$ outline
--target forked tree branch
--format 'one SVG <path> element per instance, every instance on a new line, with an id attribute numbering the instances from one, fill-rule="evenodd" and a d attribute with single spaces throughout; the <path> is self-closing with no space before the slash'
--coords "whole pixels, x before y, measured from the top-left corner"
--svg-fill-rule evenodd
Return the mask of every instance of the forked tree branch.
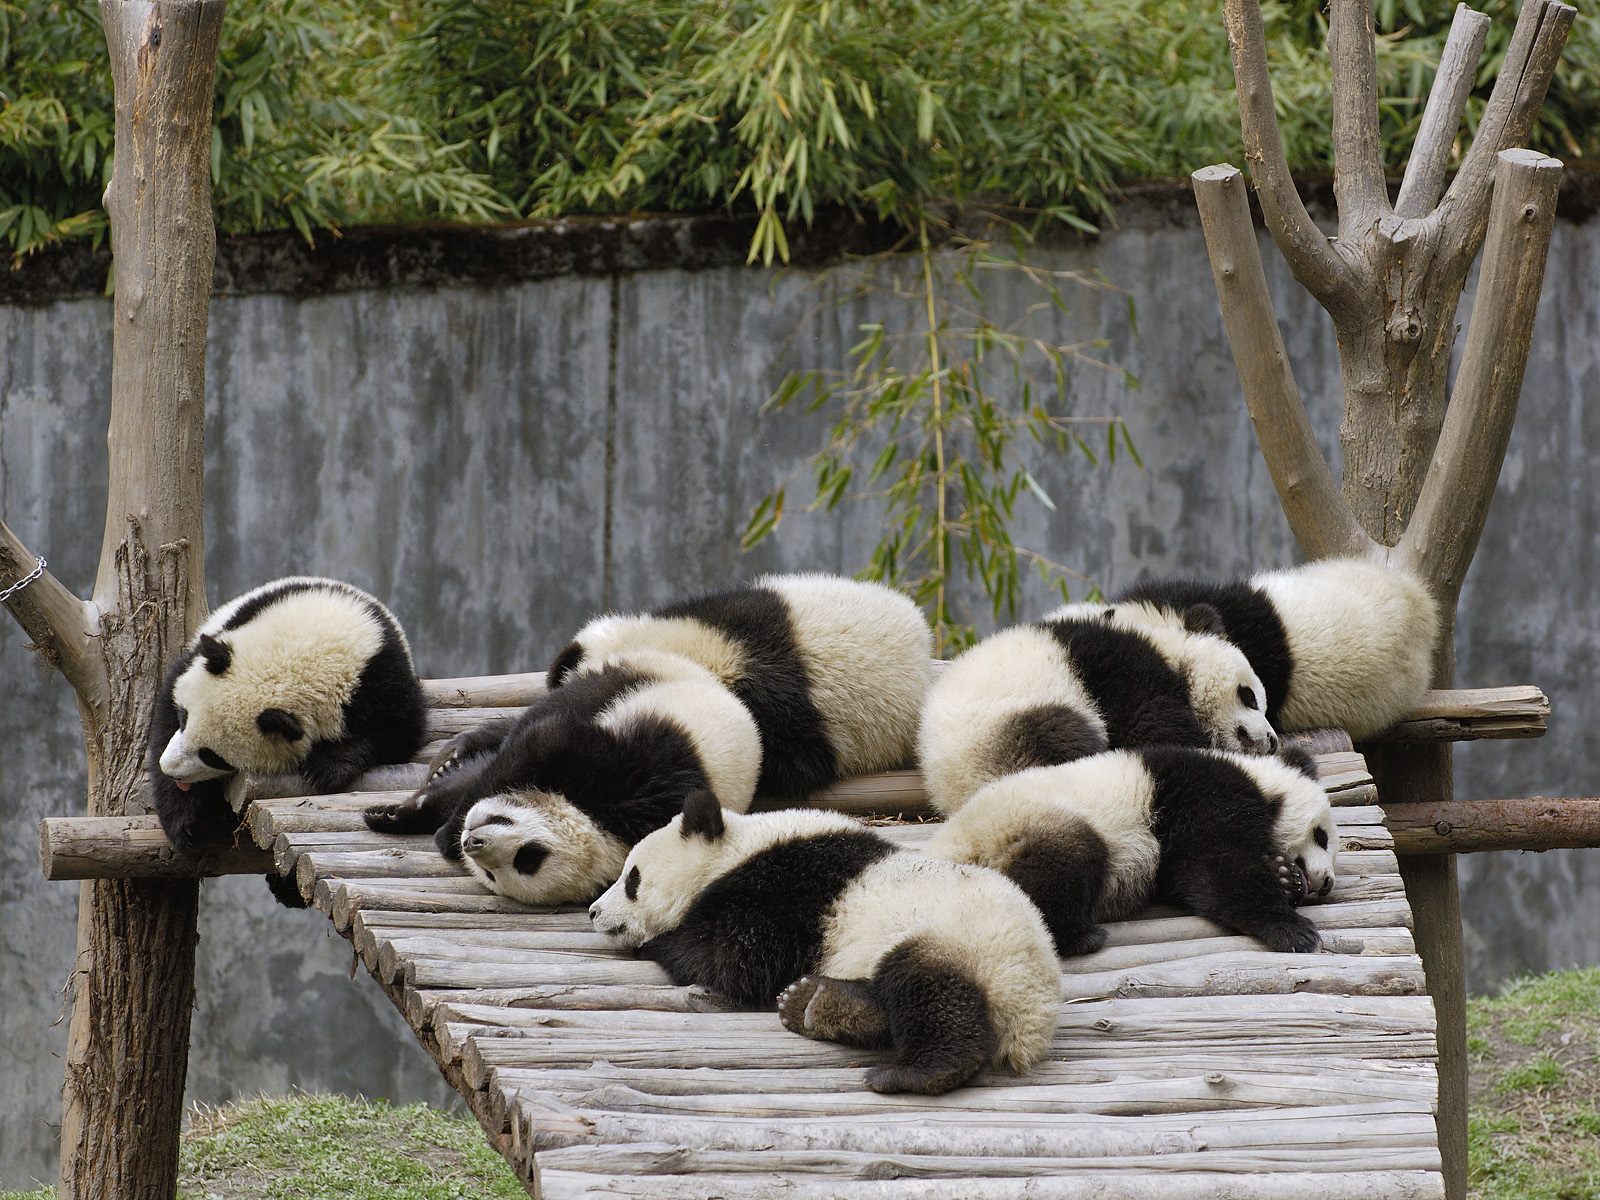
<path id="1" fill-rule="evenodd" d="M 1225 19 L 1236 79 L 1246 157 L 1269 230 L 1298 281 L 1335 315 L 1352 311 L 1361 299 L 1358 269 L 1335 249 L 1310 217 L 1293 183 L 1282 144 L 1275 109 L 1259 0 L 1225 0 Z"/>
<path id="2" fill-rule="evenodd" d="M 1487 518 L 1515 417 L 1551 238 L 1562 166 L 1561 161 L 1520 148 L 1500 153 L 1485 253 L 1463 358 L 1442 431 L 1411 522 L 1400 543 L 1401 558 L 1414 566 L 1442 598 L 1453 604 Z"/>
<path id="3" fill-rule="evenodd" d="M 1378 123 L 1374 28 L 1371 0 L 1330 0 L 1328 49 L 1332 78 L 1332 132 L 1335 172 L 1334 182 L 1341 242 L 1358 237 L 1389 211 Z"/>
<path id="4" fill-rule="evenodd" d="M 1312 558 L 1369 551 L 1374 545 L 1354 519 L 1315 440 L 1276 321 L 1241 172 L 1224 163 L 1194 172 L 1192 180 L 1224 322 L 1244 395 L 1259 444 L 1290 526 L 1301 546 Z"/>
<path id="5" fill-rule="evenodd" d="M 35 648 L 66 678 L 86 708 L 97 711 L 104 707 L 107 683 L 103 657 L 97 652 L 98 614 L 95 606 L 78 598 L 46 569 L 38 578 L 4 602 L 6 606 L 32 640 Z M 0 592 L 22 579 L 34 570 L 39 560 L 4 522 L 0 520 Z"/>
<path id="6" fill-rule="evenodd" d="M 1393 211 L 1401 218 L 1417 218 L 1426 215 L 1438 203 L 1461 117 L 1476 77 L 1477 66 L 1491 21 L 1487 15 L 1458 3 Z"/>
<path id="7" fill-rule="evenodd" d="M 1533 126 L 1560 58 L 1576 9 L 1557 0 L 1526 0 L 1471 147 L 1439 206 L 1438 219 L 1445 223 L 1448 239 L 1469 264 L 1475 256 L 1484 236 L 1500 151 L 1523 144 Z"/>

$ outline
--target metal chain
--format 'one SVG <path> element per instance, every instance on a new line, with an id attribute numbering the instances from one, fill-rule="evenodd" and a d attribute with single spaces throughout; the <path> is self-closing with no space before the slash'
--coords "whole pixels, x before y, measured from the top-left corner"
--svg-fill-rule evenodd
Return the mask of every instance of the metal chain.
<path id="1" fill-rule="evenodd" d="M 46 560 L 43 556 L 38 556 L 36 567 L 27 575 L 8 587 L 0 591 L 0 604 L 4 603 L 16 593 L 22 590 L 41 577 L 47 565 Z"/>

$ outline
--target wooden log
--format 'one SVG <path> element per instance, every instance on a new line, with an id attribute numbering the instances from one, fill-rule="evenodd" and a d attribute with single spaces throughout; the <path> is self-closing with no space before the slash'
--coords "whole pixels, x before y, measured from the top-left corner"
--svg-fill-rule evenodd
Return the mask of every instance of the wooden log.
<path id="1" fill-rule="evenodd" d="M 559 1009 L 563 1011 L 611 1011 L 699 1013 L 728 1011 L 728 1000 L 698 987 L 677 987 L 662 983 L 645 985 L 541 983 L 533 986 L 508 988 L 418 989 L 405 991 L 403 1007 L 406 1018 L 415 1030 L 432 1032 L 432 1014 L 440 1005 L 474 1003 L 498 1008 Z"/>
<path id="2" fill-rule="evenodd" d="M 570 1146 L 643 1142 L 693 1146 L 710 1150 L 823 1150 L 831 1152 L 1066 1157 L 1160 1154 L 1248 1148 L 1344 1149 L 1347 1167 L 1365 1147 L 1431 1147 L 1435 1125 L 1429 1104 L 1400 1101 L 1202 1113 L 1150 1113 L 1137 1122 L 1096 1114 L 1081 1114 L 1068 1123 L 1049 1113 L 958 1111 L 938 1109 L 880 1112 L 870 1121 L 847 1121 L 828 1116 L 771 1121 L 759 1116 L 706 1118 L 579 1109 L 536 1093 L 524 1093 L 518 1106 L 535 1119 L 535 1152 Z"/>
<path id="3" fill-rule="evenodd" d="M 1242 1073 L 1254 1079 L 1304 1081 L 1310 1073 L 1301 1057 L 1248 1054 L 1046 1059 L 1022 1077 L 996 1071 L 985 1072 L 970 1086 L 940 1096 L 884 1095 L 863 1091 L 858 1070 L 826 1068 L 780 1070 L 760 1067 L 721 1069 L 703 1067 L 672 1070 L 621 1067 L 602 1061 L 575 1068 L 497 1068 L 492 1076 L 494 1088 L 592 1096 L 591 1106 L 688 1113 L 750 1115 L 751 1096 L 764 1098 L 754 1103 L 793 1105 L 796 1113 L 828 1110 L 842 1116 L 888 1110 L 940 1109 L 1035 1112 L 1078 1111 L 1076 1086 L 1134 1080 L 1206 1079 L 1222 1104 L 1231 1079 Z M 1353 1081 L 1383 1090 L 1385 1097 L 1428 1103 L 1438 1078 L 1433 1063 L 1325 1057 L 1317 1059 L 1316 1077 Z"/>
<path id="4" fill-rule="evenodd" d="M 1414 855 L 1512 850 L 1540 851 L 1561 848 L 1600 848 L 1600 798 L 1536 798 L 1477 801 L 1421 801 L 1391 804 L 1387 810 L 1397 853 Z"/>
<path id="5" fill-rule="evenodd" d="M 777 1195 L 789 1200 L 1131 1200 L 1136 1197 L 1159 1197 L 1163 1200 L 1214 1200 L 1221 1195 L 1233 1200 L 1439 1200 L 1445 1193 L 1438 1173 L 1419 1171 L 1370 1171 L 1277 1173 L 1227 1177 L 1225 1185 L 1215 1172 L 1153 1174 L 1082 1172 L 1026 1180 L 983 1178 L 975 1172 L 963 1178 L 843 1181 L 838 1179 L 801 1180 L 779 1173 L 620 1176 L 541 1168 L 544 1195 L 569 1200 L 702 1200 L 711 1195 L 723 1200 L 768 1200 Z"/>
<path id="6" fill-rule="evenodd" d="M 249 844 L 218 847 L 199 856 L 181 854 L 172 847 L 154 815 L 92 817 L 44 818 L 40 824 L 40 863 L 45 880 L 161 878 L 198 878 L 240 873 L 263 874 L 273 872 L 272 854 Z"/>
<path id="7" fill-rule="evenodd" d="M 1492 688 L 1434 690 L 1425 694 L 1423 700 L 1406 718 L 1371 741 L 1380 744 L 1437 741 L 1462 741 L 1543 737 L 1551 711 L 1550 700 L 1539 688 L 1531 685 Z"/>
<path id="8" fill-rule="evenodd" d="M 526 707 L 547 689 L 545 671 L 529 673 L 421 680 L 426 703 L 432 708 Z"/>
<path id="9" fill-rule="evenodd" d="M 836 1177 L 842 1180 L 963 1180 L 978 1174 L 986 1178 L 1024 1180 L 1093 1170 L 1156 1177 L 1155 1194 L 1160 1194 L 1160 1178 L 1170 1173 L 1208 1171 L 1218 1175 L 1251 1175 L 1282 1172 L 1337 1171 L 1348 1166 L 1352 1149 L 1261 1148 L 1239 1151 L 1161 1151 L 1145 1154 L 1010 1157 L 993 1154 L 889 1154 L 835 1151 L 830 1149 L 798 1151 L 722 1151 L 672 1145 L 586 1145 L 538 1152 L 541 1170 L 571 1170 L 594 1174 L 626 1174 L 640 1176 L 699 1176 L 704 1174 L 775 1173 L 787 1178 Z M 1434 1148 L 1371 1146 L 1359 1149 L 1363 1167 L 1373 1170 L 1438 1170 L 1438 1152 Z"/>

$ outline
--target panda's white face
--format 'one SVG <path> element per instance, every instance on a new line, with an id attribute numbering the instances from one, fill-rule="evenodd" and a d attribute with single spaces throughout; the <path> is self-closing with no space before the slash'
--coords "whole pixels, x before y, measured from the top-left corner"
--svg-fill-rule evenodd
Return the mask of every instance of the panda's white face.
<path id="1" fill-rule="evenodd" d="M 1334 888 L 1337 866 L 1338 836 L 1327 795 L 1320 783 L 1276 756 L 1261 756 L 1234 760 L 1255 779 L 1265 795 L 1276 800 L 1279 805 L 1273 840 L 1278 853 L 1298 867 L 1304 878 L 1306 900 L 1326 897 Z"/>
<path id="2" fill-rule="evenodd" d="M 699 793 L 687 802 L 685 812 L 643 838 L 629 853 L 618 878 L 590 907 L 590 916 L 596 930 L 631 949 L 678 926 L 697 896 L 741 858 L 739 827 L 755 819 L 722 810 L 708 793 Z"/>
<path id="3" fill-rule="evenodd" d="M 229 644 L 208 635 L 201 638 L 198 655 L 174 683 L 173 698 L 180 725 L 164 749 L 159 764 L 163 773 L 183 787 L 243 770 L 260 773 L 291 772 L 304 760 L 312 744 L 311 721 L 282 705 L 293 702 L 294 689 L 272 689 L 260 671 L 238 662 Z"/>
<path id="4" fill-rule="evenodd" d="M 558 793 L 530 790 L 497 795 L 475 802 L 463 821 L 459 845 L 469 872 L 490 891 L 527 904 L 555 904 L 587 901 L 620 874 L 627 849 L 623 842 L 600 827 Z"/>
<path id="5" fill-rule="evenodd" d="M 1191 702 L 1197 717 L 1217 748 L 1249 754 L 1271 754 L 1279 748 L 1279 739 L 1266 717 L 1265 688 L 1240 649 L 1223 638 L 1208 634 L 1181 633 L 1181 663 L 1190 686 Z"/>

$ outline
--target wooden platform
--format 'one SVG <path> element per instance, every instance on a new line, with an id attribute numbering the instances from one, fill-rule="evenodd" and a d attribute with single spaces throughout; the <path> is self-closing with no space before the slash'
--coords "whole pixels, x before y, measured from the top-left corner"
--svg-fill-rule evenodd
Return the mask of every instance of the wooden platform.
<path id="1" fill-rule="evenodd" d="M 1319 757 L 1341 833 L 1340 881 L 1328 900 L 1304 909 L 1324 930 L 1324 954 L 1278 955 L 1198 918 L 1158 911 L 1115 925 L 1102 952 L 1062 962 L 1066 995 L 1051 1058 L 1024 1078 L 997 1073 L 940 1098 L 876 1096 L 861 1084 L 871 1053 L 806 1040 L 782 1030 L 773 1011 L 731 1011 L 703 989 L 672 987 L 658 967 L 611 948 L 579 909 L 531 910 L 485 893 L 422 838 L 367 833 L 359 809 L 415 785 L 422 768 L 395 768 L 370 778 L 395 790 L 299 798 L 280 780 L 247 781 L 236 793 L 256 840 L 346 938 L 535 1196 L 572 1197 L 1012 1198 L 1377 1197 L 1443 1196 L 1433 1112 L 1437 1094 L 1434 1023 L 1390 838 L 1361 757 L 1348 751 Z M 821 802 L 856 811 L 917 809 L 921 790 L 910 772 L 843 784 Z M 494 707 L 436 709 L 436 737 L 495 714 Z M 520 691 L 462 690 L 462 700 L 518 705 Z M 930 830 L 916 823 L 885 826 L 894 841 L 916 847 Z"/>

